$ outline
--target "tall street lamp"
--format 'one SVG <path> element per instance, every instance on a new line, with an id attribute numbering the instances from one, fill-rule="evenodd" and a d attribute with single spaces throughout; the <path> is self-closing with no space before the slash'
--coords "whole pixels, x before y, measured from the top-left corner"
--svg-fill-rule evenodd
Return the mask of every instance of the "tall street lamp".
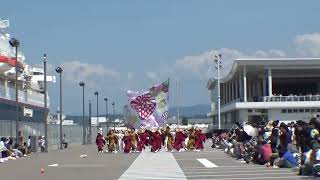
<path id="1" fill-rule="evenodd" d="M 96 92 L 95 90 L 94 95 L 96 95 L 97 103 L 96 116 L 97 114 L 97 124 L 100 128 L 99 119 L 99 109 L 98 96 L 99 94 L 97 90 Z"/>
<path id="2" fill-rule="evenodd" d="M 113 116 L 114 116 L 113 120 L 114 126 L 114 131 L 115 129 L 115 102 L 112 102 L 113 110 Z"/>
<path id="3" fill-rule="evenodd" d="M 55 69 L 58 74 L 59 74 L 60 82 L 60 110 L 59 114 L 60 124 L 60 149 L 63 149 L 62 143 L 63 139 L 62 126 L 62 114 L 63 110 L 62 103 L 62 75 L 63 69 L 60 67 L 58 67 Z"/>
<path id="4" fill-rule="evenodd" d="M 109 128 L 108 115 L 108 98 L 104 98 L 104 100 L 106 103 L 106 116 L 105 114 L 106 118 L 107 131 L 108 133 Z"/>
<path id="5" fill-rule="evenodd" d="M 45 152 L 48 152 L 48 126 L 47 117 L 48 113 L 47 102 L 47 58 L 46 54 L 43 55 L 44 71 L 44 108 L 45 110 L 44 115 L 45 131 Z"/>
<path id="6" fill-rule="evenodd" d="M 216 64 L 217 74 L 217 83 L 218 93 L 217 97 L 218 101 L 218 128 L 221 129 L 221 110 L 220 106 L 221 102 L 220 103 L 221 99 L 220 101 L 221 98 L 220 93 L 220 70 L 222 67 L 221 63 L 222 55 L 223 54 L 217 54 L 219 55 L 215 55 L 215 59 L 214 59 Z"/>
<path id="7" fill-rule="evenodd" d="M 12 38 L 9 40 L 9 44 L 13 47 L 15 48 L 15 91 L 16 99 L 15 97 L 16 103 L 16 142 L 19 142 L 19 136 L 18 138 L 19 130 L 19 110 L 18 93 L 18 48 L 20 45 L 20 41 L 14 38 Z"/>
<path id="8" fill-rule="evenodd" d="M 91 123 L 92 125 L 91 120 L 91 100 L 89 100 L 89 141 L 91 145 L 92 141 L 92 126 Z"/>
<path id="9" fill-rule="evenodd" d="M 83 132 L 83 139 L 82 144 L 85 145 L 86 143 L 86 130 L 85 115 L 85 111 L 84 96 L 84 90 L 85 84 L 84 82 L 80 82 L 79 84 L 82 88 L 82 101 L 83 99 L 82 104 L 82 112 L 83 110 L 82 116 Z"/>

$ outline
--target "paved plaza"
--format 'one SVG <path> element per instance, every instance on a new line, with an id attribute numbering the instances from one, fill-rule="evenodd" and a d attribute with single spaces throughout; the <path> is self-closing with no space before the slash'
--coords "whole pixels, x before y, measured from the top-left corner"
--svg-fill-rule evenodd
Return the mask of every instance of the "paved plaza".
<path id="1" fill-rule="evenodd" d="M 0 164 L 0 178 L 12 180 L 18 179 L 33 180 L 53 180 L 57 179 L 62 180 L 66 179 L 85 180 L 105 179 L 112 180 L 118 179 L 123 180 L 140 180 L 144 179 L 159 180 L 182 180 L 189 179 L 204 180 L 215 179 L 220 180 L 271 179 L 291 180 L 298 179 L 313 179 L 310 177 L 304 177 L 296 176 L 297 172 L 290 169 L 274 169 L 252 164 L 246 164 L 230 157 L 221 150 L 209 148 L 209 144 L 204 152 L 192 152 L 170 153 L 162 151 L 155 153 L 148 152 L 127 154 L 120 153 L 114 154 L 108 153 L 98 154 L 94 145 L 86 146 L 73 147 L 69 149 L 52 151 L 49 153 L 38 153 L 26 158 Z M 85 159 L 79 157 L 84 154 L 88 155 Z M 40 173 L 43 167 L 44 173 Z"/>

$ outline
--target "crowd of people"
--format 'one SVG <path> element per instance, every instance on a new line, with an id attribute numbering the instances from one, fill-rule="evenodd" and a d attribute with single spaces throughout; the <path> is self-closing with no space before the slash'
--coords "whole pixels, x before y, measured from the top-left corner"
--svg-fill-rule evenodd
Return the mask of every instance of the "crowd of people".
<path id="1" fill-rule="evenodd" d="M 316 118 L 312 118 L 308 123 L 301 120 L 287 124 L 278 122 L 280 121 L 271 121 L 265 125 L 259 125 L 256 123 L 247 124 L 242 126 L 240 124 L 236 124 L 231 130 L 225 130 L 214 132 L 212 138 L 213 148 L 220 148 L 232 156 L 247 163 L 254 163 L 267 166 L 267 167 L 280 168 L 294 168 L 299 169 L 299 175 L 314 175 L 318 176 L 320 171 L 320 137 L 319 133 L 320 129 L 320 119 Z"/>
<path id="2" fill-rule="evenodd" d="M 187 150 L 194 151 L 200 151 L 204 149 L 204 143 L 206 138 L 205 134 L 203 134 L 201 129 L 195 128 L 191 128 L 188 130 L 183 130 L 178 128 L 173 131 L 168 127 L 164 128 L 166 129 L 156 128 L 146 129 L 142 128 L 136 131 L 134 128 L 123 131 L 116 131 L 111 129 L 104 137 L 104 135 L 101 128 L 98 133 L 96 139 L 96 143 L 99 153 L 107 152 L 116 153 L 119 151 L 123 151 L 125 153 L 140 152 L 145 151 L 147 147 L 152 152 L 156 153 L 162 149 L 169 152 L 182 152 Z"/>
<path id="3" fill-rule="evenodd" d="M 26 141 L 21 131 L 19 131 L 18 136 L 18 141 L 16 142 L 15 143 L 14 138 L 10 137 L 1 137 L 0 140 L 0 163 L 6 162 L 6 161 L 10 160 L 14 160 L 18 158 L 27 157 L 31 152 L 31 137 L 29 137 Z M 38 138 L 37 147 L 39 147 L 41 152 L 45 152 L 45 143 L 44 136 L 39 136 Z"/>

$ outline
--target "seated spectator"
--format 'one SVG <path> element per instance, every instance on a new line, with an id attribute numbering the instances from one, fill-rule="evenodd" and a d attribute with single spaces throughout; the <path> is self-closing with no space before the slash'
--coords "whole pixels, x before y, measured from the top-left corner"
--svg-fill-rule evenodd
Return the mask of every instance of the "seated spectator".
<path id="1" fill-rule="evenodd" d="M 262 141 L 262 143 L 259 150 L 259 156 L 257 160 L 257 163 L 261 165 L 265 165 L 266 163 L 270 162 L 272 154 L 272 152 L 271 145 L 266 142 L 267 141 Z"/>
<path id="2" fill-rule="evenodd" d="M 276 165 L 281 168 L 292 168 L 296 166 L 297 165 L 297 161 L 296 159 L 290 151 L 286 149 L 281 148 L 279 151 L 280 160 L 279 158 L 278 161 L 275 161 Z"/>

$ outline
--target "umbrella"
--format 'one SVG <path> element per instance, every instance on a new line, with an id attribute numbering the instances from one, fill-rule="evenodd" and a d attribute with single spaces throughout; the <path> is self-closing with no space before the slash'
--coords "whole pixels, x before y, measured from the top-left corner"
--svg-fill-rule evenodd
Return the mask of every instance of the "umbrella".
<path id="1" fill-rule="evenodd" d="M 254 126 L 249 125 L 245 125 L 244 124 L 243 129 L 248 135 L 252 137 L 256 137 L 258 135 L 258 131 L 257 128 L 252 127 Z"/>

